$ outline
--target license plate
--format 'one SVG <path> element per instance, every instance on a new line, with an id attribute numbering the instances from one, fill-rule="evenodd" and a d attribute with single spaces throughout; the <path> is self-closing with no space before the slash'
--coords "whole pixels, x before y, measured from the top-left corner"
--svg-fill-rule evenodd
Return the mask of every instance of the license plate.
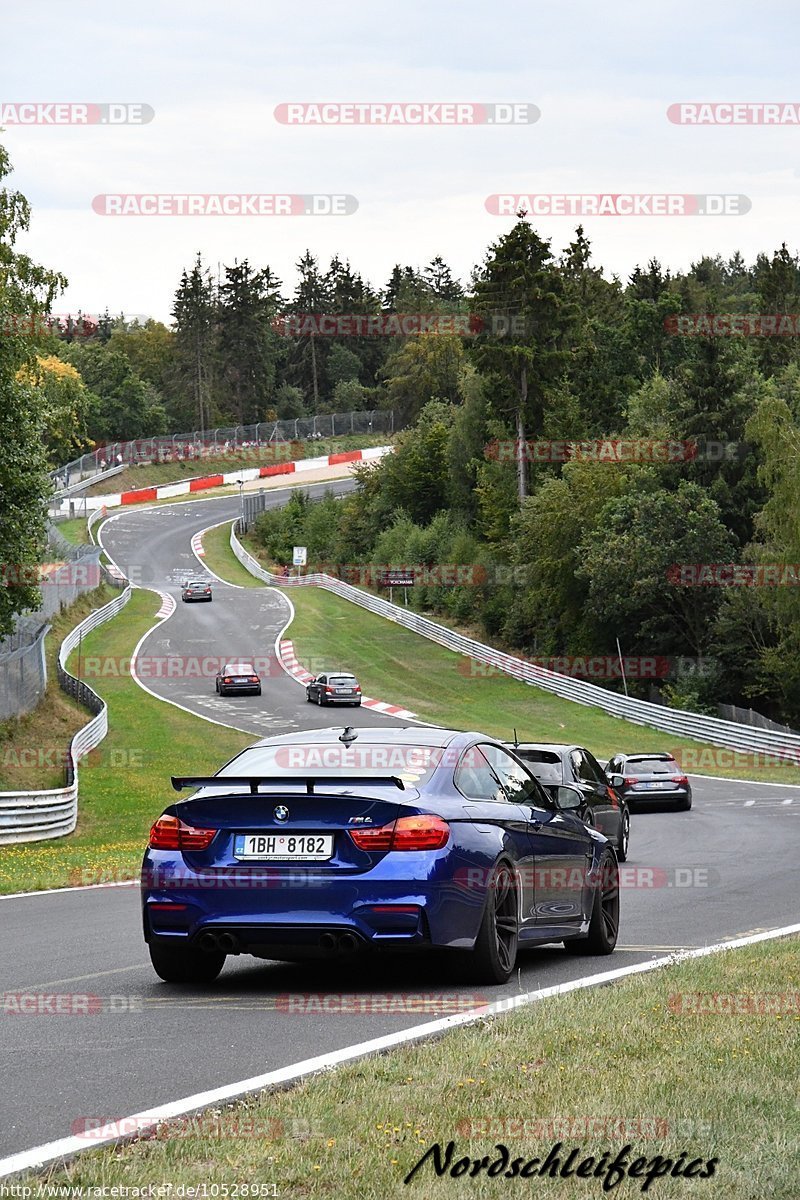
<path id="1" fill-rule="evenodd" d="M 644 788 L 653 789 L 665 788 L 669 786 L 669 784 L 665 782 L 659 781 L 648 781 L 643 784 Z"/>
<path id="2" fill-rule="evenodd" d="M 233 681 L 234 683 L 241 684 L 248 683 L 249 681 L 247 677 L 235 677 Z"/>
<path id="3" fill-rule="evenodd" d="M 339 688 L 338 690 L 338 694 L 349 695 L 353 694 L 353 690 L 349 689 Z"/>
<path id="4" fill-rule="evenodd" d="M 328 861 L 333 855 L 333 835 L 297 834 L 263 834 L 261 835 L 236 835 L 234 841 L 234 856 L 240 860 Z"/>

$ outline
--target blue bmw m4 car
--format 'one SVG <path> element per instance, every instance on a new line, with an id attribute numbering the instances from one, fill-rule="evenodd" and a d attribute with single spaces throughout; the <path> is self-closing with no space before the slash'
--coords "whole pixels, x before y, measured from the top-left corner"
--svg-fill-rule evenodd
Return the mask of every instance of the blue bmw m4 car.
<path id="1" fill-rule="evenodd" d="M 143 928 L 153 965 L 160 978 L 173 983 L 205 983 L 217 977 L 228 955 L 249 954 L 263 959 L 297 961 L 427 949 L 447 952 L 460 973 L 479 983 L 504 983 L 512 973 L 519 948 L 561 942 L 572 952 L 608 955 L 616 945 L 619 914 L 618 864 L 612 844 L 575 815 L 583 797 L 568 785 L 548 794 L 513 752 L 488 736 L 437 728 L 344 729 L 338 727 L 264 739 L 240 753 L 212 777 L 172 777 L 175 790 L 198 789 L 168 807 L 152 828 L 142 870 Z"/>

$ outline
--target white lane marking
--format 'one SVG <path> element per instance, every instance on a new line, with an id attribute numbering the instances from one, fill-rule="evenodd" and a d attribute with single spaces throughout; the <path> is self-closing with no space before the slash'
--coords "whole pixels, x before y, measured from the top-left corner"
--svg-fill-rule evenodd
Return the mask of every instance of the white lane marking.
<path id="1" fill-rule="evenodd" d="M 800 933 L 800 923 L 790 926 L 691 950 L 646 962 L 619 968 L 499 1000 L 462 1013 L 454 1014 L 321 1055 L 257 1076 L 196 1094 L 140 1112 L 96 1131 L 87 1145 L 87 1139 L 75 1136 L 60 1139 L 23 1151 L 0 1160 L 0 1177 L 40 1168 L 47 1163 L 73 1156 L 87 1149 L 134 1139 L 120 1136 L 119 1127 L 136 1129 L 139 1134 L 163 1121 L 234 1100 L 248 1094 L 297 1082 L 303 1078 L 358 1059 L 411 1043 L 546 999 L 601 985 L 716 953 Z"/>
<path id="2" fill-rule="evenodd" d="M 164 703 L 169 704 L 187 713 L 200 719 L 224 728 L 229 728 L 255 738 L 258 736 L 251 731 L 214 719 L 158 694 L 149 688 L 135 672 L 135 665 L 140 649 L 147 638 L 171 618 L 167 617 L 163 620 L 157 620 L 142 636 L 133 651 L 130 662 L 130 674 L 141 689 L 154 698 Z M 109 559 L 113 563 L 113 559 L 102 543 L 101 534 L 107 522 L 128 514 L 120 513 L 101 523 L 97 531 L 98 541 Z M 149 588 L 142 589 L 137 585 L 132 585 L 138 590 L 147 590 L 160 594 L 157 589 Z"/>
<path id="3" fill-rule="evenodd" d="M 747 807 L 755 805 L 755 800 L 751 800 L 744 801 L 744 806 Z"/>
<path id="4" fill-rule="evenodd" d="M 800 790 L 800 784 L 783 783 L 764 780 L 746 779 L 689 773 L 687 771 L 688 778 L 702 780 L 711 780 L 729 783 L 736 783 L 750 785 L 770 787 L 791 788 Z"/>
<path id="5" fill-rule="evenodd" d="M 783 806 L 787 806 L 792 804 L 793 802 L 793 798 L 789 798 L 785 799 L 781 802 Z"/>

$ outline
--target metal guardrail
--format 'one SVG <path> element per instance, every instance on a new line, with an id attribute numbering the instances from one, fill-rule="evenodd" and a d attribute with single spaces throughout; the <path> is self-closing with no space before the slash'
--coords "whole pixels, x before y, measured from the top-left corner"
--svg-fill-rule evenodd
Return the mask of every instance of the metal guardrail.
<path id="1" fill-rule="evenodd" d="M 119 596 L 91 614 L 65 637 L 60 647 L 57 666 L 58 680 L 62 690 L 75 697 L 93 713 L 93 719 L 72 737 L 67 753 L 66 786 L 58 789 L 20 792 L 0 792 L 0 845 L 31 842 L 65 836 L 73 832 L 77 823 L 79 783 L 78 766 L 79 760 L 103 740 L 108 730 L 106 702 L 86 684 L 69 673 L 65 665 L 69 655 L 86 634 L 113 617 L 128 603 L 132 590 L 126 580 Z M 109 574 L 106 580 L 116 586 L 120 585 Z"/>
<path id="2" fill-rule="evenodd" d="M 800 762 L 800 735 L 761 729 L 709 716 L 693 713 L 623 696 L 593 684 L 556 673 L 471 639 L 420 615 L 323 573 L 284 577 L 275 575 L 264 569 L 243 547 L 236 536 L 238 521 L 231 528 L 230 544 L 235 556 L 251 574 L 269 584 L 281 587 L 318 586 L 443 646 L 519 680 L 580 704 L 598 708 L 613 716 L 679 736 L 739 750 L 767 753 L 781 759 Z"/>
<path id="3" fill-rule="evenodd" d="M 200 462 L 204 453 L 217 453 L 222 449 L 250 446 L 268 445 L 272 442 L 343 436 L 349 434 L 394 433 L 398 428 L 393 410 L 373 409 L 286 419 L 232 427 L 222 427 L 107 444 L 51 472 L 50 477 L 57 488 L 68 490 L 87 477 L 100 474 L 111 475 L 113 467 L 101 470 L 101 463 L 114 464 L 121 460 L 120 469 L 138 462 L 151 461 L 162 453 L 194 456 Z"/>

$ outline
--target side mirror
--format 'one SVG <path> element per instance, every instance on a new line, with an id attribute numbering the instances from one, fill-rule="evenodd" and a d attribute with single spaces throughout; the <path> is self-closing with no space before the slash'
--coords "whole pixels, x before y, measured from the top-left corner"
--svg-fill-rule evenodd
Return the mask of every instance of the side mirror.
<path id="1" fill-rule="evenodd" d="M 624 785 L 624 777 L 620 774 L 615 773 L 610 776 L 610 780 L 611 784 L 615 789 L 621 789 Z"/>
<path id="2" fill-rule="evenodd" d="M 581 808 L 584 803 L 584 798 L 582 794 L 578 789 L 568 785 L 558 785 L 553 791 L 558 808 L 565 811 L 575 811 Z"/>

